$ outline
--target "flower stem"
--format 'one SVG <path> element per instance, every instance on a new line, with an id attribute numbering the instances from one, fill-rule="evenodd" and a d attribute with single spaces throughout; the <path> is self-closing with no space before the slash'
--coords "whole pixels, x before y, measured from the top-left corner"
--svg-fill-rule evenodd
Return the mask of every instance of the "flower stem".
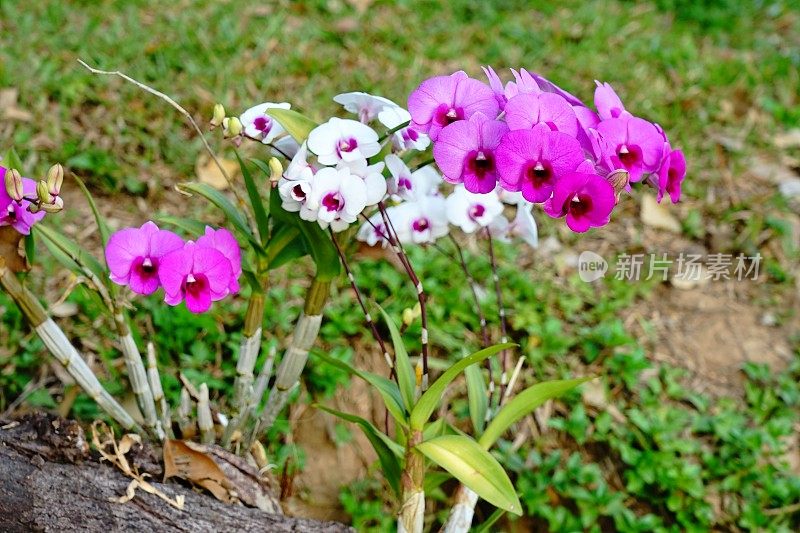
<path id="1" fill-rule="evenodd" d="M 507 332 L 506 312 L 504 305 L 494 250 L 493 239 L 489 228 L 487 227 L 485 231 L 487 237 L 489 254 L 492 272 L 492 276 L 500 320 L 501 332 L 501 343 L 505 343 L 508 341 Z M 508 377 L 508 355 L 506 350 L 501 351 L 501 363 L 500 398 L 502 398 Z"/>
<path id="2" fill-rule="evenodd" d="M 399 239 L 390 217 L 389 218 L 384 202 L 379 202 L 378 207 L 385 224 L 387 237 L 393 250 L 397 255 L 404 267 L 412 283 L 415 287 L 420 308 L 421 324 L 421 339 L 422 373 L 421 388 L 423 391 L 427 389 L 429 376 L 428 357 L 428 338 L 426 296 L 422 283 L 417 276 L 411 263 L 407 256 Z"/>
<path id="3" fill-rule="evenodd" d="M 394 363 L 389 353 L 373 319 L 367 308 L 361 293 L 357 285 L 353 274 L 345 255 L 338 242 L 332 230 L 329 230 L 331 238 L 346 272 L 349 281 L 358 303 L 365 317 L 365 320 L 375 339 L 378 343 L 386 361 L 393 374 L 394 374 Z"/>

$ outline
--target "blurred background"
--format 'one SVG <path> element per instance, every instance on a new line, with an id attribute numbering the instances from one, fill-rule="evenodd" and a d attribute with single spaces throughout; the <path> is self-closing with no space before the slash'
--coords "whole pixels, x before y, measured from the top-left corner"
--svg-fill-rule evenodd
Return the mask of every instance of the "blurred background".
<path id="1" fill-rule="evenodd" d="M 461 69 L 481 78 L 480 65 L 535 70 L 590 103 L 595 79 L 610 82 L 634 114 L 661 124 L 686 157 L 689 168 L 680 205 L 653 205 L 654 192 L 641 189 L 625 200 L 609 226 L 577 238 L 539 212 L 541 249 L 502 247 L 503 277 L 513 336 L 527 359 L 524 382 L 593 372 L 604 379 L 527 420 L 518 438 L 498 451 L 515 476 L 526 516 L 502 527 L 512 530 L 798 530 L 800 523 L 800 13 L 798 1 L 666 0 L 389 2 L 365 0 L 307 2 L 92 0 L 0 0 L 0 150 L 17 149 L 29 177 L 41 176 L 56 161 L 86 180 L 115 225 L 139 224 L 161 210 L 220 220 L 203 203 L 176 193 L 172 186 L 188 179 L 214 180 L 198 140 L 182 118 L 163 102 L 118 79 L 94 76 L 77 64 L 78 57 L 99 68 L 122 71 L 172 96 L 204 124 L 218 101 L 234 114 L 262 101 L 286 102 L 318 120 L 341 111 L 332 96 L 357 89 L 401 102 L 424 78 Z M 381 419 L 382 413 L 364 388 L 312 359 L 301 396 L 268 437 L 289 509 L 299 514 L 350 521 L 360 529 L 389 527 L 391 507 L 369 447 L 356 430 L 308 407 L 313 400 Z M 175 369 L 167 384 L 169 395 L 178 393 L 177 371 L 208 383 L 216 397 L 230 392 L 243 299 L 197 319 L 152 300 L 143 300 L 136 319 L 159 346 L 162 363 Z M 0 293 L 0 414 L 41 407 L 89 421 L 97 412 L 74 387 L 63 387 L 14 307 Z M 577 255 L 591 249 L 611 262 L 619 254 L 762 254 L 757 280 L 627 281 L 610 277 L 591 285 L 580 281 L 575 270 Z M 104 332 L 109 330 L 83 289 L 58 268 L 43 250 L 29 282 L 54 303 L 51 308 L 118 394 L 121 363 Z M 435 355 L 442 358 L 480 344 L 475 311 L 462 299 L 454 265 L 429 250 L 413 250 L 430 293 Z M 344 284 L 328 310 L 319 349 L 379 372 L 383 363 Z M 368 295 L 398 314 L 415 301 L 401 274 L 377 254 L 361 251 L 356 274 Z M 272 293 L 265 345 L 280 345 L 301 303 L 305 272 L 280 273 Z M 67 208 L 58 225 L 99 254 L 99 242 L 77 188 L 65 186 Z M 468 247 L 476 278 L 488 280 L 488 266 L 476 242 Z M 449 485 L 432 491 L 434 508 L 445 513 Z M 466 414 L 463 390 L 454 392 L 454 411 Z M 230 159 L 232 151 L 213 133 L 211 142 Z M 478 520 L 492 511 L 479 508 Z"/>

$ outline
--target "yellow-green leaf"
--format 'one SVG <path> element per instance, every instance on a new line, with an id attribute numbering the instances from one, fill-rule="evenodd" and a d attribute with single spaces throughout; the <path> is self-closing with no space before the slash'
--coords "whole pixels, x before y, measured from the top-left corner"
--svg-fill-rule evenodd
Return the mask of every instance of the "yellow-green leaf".
<path id="1" fill-rule="evenodd" d="M 270 108 L 266 110 L 266 114 L 278 121 L 281 125 L 297 142 L 301 144 L 308 138 L 309 134 L 317 125 L 313 120 L 293 110 L 276 108 Z"/>
<path id="2" fill-rule="evenodd" d="M 558 397 L 584 382 L 595 378 L 587 377 L 568 380 L 557 380 L 540 383 L 530 387 L 518 394 L 497 413 L 480 438 L 479 443 L 483 448 L 488 450 L 505 431 L 513 424 L 548 400 Z"/>
<path id="3" fill-rule="evenodd" d="M 461 435 L 444 435 L 418 444 L 415 448 L 433 462 L 440 466 L 485 500 L 495 506 L 517 515 L 522 515 L 522 508 L 513 486 L 505 471 L 495 458 L 487 451 L 479 446 L 475 440 Z"/>
<path id="4" fill-rule="evenodd" d="M 390 331 L 395 354 L 395 366 L 400 392 L 406 409 L 411 411 L 414 406 L 416 376 L 401 335 L 395 323 L 389 315 L 379 305 L 379 308 L 385 320 Z M 422 429 L 422 424 L 419 424 L 418 429 Z M 427 417 L 423 422 L 427 421 Z"/>
<path id="5" fill-rule="evenodd" d="M 465 357 L 454 364 L 439 377 L 418 400 L 411 413 L 410 421 L 412 429 L 421 429 L 430 417 L 434 410 L 441 400 L 446 388 L 464 369 L 473 364 L 480 362 L 489 357 L 503 350 L 511 348 L 517 345 L 511 343 L 505 343 L 492 346 L 479 351 Z"/>

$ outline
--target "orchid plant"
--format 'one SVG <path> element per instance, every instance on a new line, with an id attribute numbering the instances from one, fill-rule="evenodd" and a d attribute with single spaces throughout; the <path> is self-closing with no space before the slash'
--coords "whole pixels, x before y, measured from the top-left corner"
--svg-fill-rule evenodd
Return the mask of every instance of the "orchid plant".
<path id="1" fill-rule="evenodd" d="M 496 241 L 537 248 L 536 207 L 578 234 L 606 224 L 623 195 L 639 182 L 655 187 L 659 199 L 679 200 L 686 167 L 682 151 L 673 149 L 662 127 L 630 113 L 610 85 L 597 82 L 593 110 L 554 83 L 524 69 L 511 71 L 514 79 L 504 84 L 492 67 L 486 67 L 487 84 L 461 71 L 424 80 L 409 96 L 407 109 L 385 98 L 361 92 L 342 93 L 333 99 L 356 118 L 333 117 L 320 124 L 293 110 L 290 103 L 264 102 L 231 117 L 219 103 L 211 121 L 236 148 L 248 141 L 262 146 L 266 156 L 240 161 L 243 184 L 233 182 L 220 164 L 220 172 L 230 181 L 232 197 L 198 181 L 178 186 L 182 192 L 204 198 L 224 213 L 228 228 L 215 228 L 194 220 L 168 215 L 111 234 L 87 189 L 78 181 L 94 213 L 106 252 L 101 262 L 42 220 L 43 214 L 60 210 L 63 171 L 57 166 L 37 185 L 10 168 L 0 168 L 5 187 L 0 193 L 0 226 L 11 226 L 21 237 L 33 232 L 61 263 L 87 279 L 112 317 L 145 426 L 141 428 L 100 383 L 38 301 L 0 260 L 0 280 L 54 355 L 101 406 L 127 430 L 146 431 L 155 439 L 192 436 L 190 396 L 185 389 L 175 418 L 162 394 L 154 347 L 149 344 L 147 370 L 124 310 L 137 299 L 163 290 L 164 303 L 198 313 L 239 292 L 241 279 L 251 287 L 229 413 L 210 420 L 207 389 L 197 397 L 200 438 L 254 458 L 260 439 L 284 407 L 301 374 L 318 334 L 330 286 L 344 270 L 367 323 L 386 362 L 388 377 L 358 369 L 322 353 L 319 359 L 364 380 L 382 396 L 388 418 L 383 430 L 355 415 L 319 407 L 361 427 L 377 453 L 386 481 L 398 497 L 398 531 L 417 533 L 425 528 L 425 477 L 437 466 L 460 482 L 443 532 L 468 531 L 479 497 L 498 508 L 487 526 L 503 512 L 522 513 L 511 479 L 490 451 L 509 428 L 540 405 L 591 378 L 541 382 L 519 392 L 516 386 L 525 358 L 512 359 L 514 344 L 508 342 L 502 288 L 495 255 Z M 462 267 L 481 326 L 482 350 L 457 360 L 434 380 L 430 378 L 426 291 L 406 251 L 410 245 L 449 256 Z M 404 326 L 421 321 L 420 355 L 411 357 L 395 320 L 379 307 L 392 341 L 388 349 L 350 266 L 349 252 L 355 241 L 385 248 L 397 257 L 419 302 L 402 317 Z M 302 311 L 273 378 L 274 356 L 255 374 L 271 271 L 310 255 L 316 267 Z M 493 344 L 488 325 L 462 244 L 467 238 L 484 240 L 489 260 L 501 334 L 498 344 Z M 472 429 L 468 434 L 442 417 L 431 420 L 449 385 L 463 373 L 466 380 Z M 118 75 L 165 100 L 187 117 L 202 136 L 191 116 L 170 98 L 118 72 L 98 71 L 94 73 Z M 194 237 L 188 241 L 158 223 Z M 214 161 L 220 163 L 202 138 Z"/>

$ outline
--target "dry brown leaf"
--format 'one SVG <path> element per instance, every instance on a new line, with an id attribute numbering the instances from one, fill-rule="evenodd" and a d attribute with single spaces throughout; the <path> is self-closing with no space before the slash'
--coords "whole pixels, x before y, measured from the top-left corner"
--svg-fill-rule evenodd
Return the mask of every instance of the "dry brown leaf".
<path id="1" fill-rule="evenodd" d="M 23 236 L 10 226 L 2 226 L 0 229 L 0 256 L 4 261 L 6 267 L 13 272 L 25 272 L 31 269 L 25 255 Z"/>
<path id="2" fill-rule="evenodd" d="M 654 196 L 650 195 L 644 195 L 643 197 L 640 216 L 643 223 L 648 226 L 676 233 L 681 233 L 681 224 L 669 211 L 665 204 L 658 204 Z"/>
<path id="3" fill-rule="evenodd" d="M 224 190 L 228 188 L 229 184 L 213 159 L 207 154 L 201 154 L 196 161 L 195 170 L 197 177 L 200 182 L 205 183 L 218 190 Z M 222 158 L 218 158 L 221 165 L 224 168 L 231 180 L 235 180 L 239 173 L 240 169 L 237 161 Z"/>
<path id="4" fill-rule="evenodd" d="M 230 492 L 231 484 L 216 462 L 207 454 L 202 451 L 194 449 L 192 442 L 169 439 L 164 442 L 163 451 L 164 465 L 164 480 L 173 477 L 180 477 L 206 489 L 219 500 L 231 504 L 234 500 Z"/>
<path id="5" fill-rule="evenodd" d="M 266 512 L 275 513 L 282 513 L 279 503 L 274 496 L 269 483 L 262 477 L 257 469 L 242 458 L 216 445 L 203 445 L 189 441 L 167 440 L 164 444 L 165 479 L 172 477 L 180 477 L 208 490 L 218 499 L 228 503 L 240 501 L 246 505 L 256 507 Z"/>

